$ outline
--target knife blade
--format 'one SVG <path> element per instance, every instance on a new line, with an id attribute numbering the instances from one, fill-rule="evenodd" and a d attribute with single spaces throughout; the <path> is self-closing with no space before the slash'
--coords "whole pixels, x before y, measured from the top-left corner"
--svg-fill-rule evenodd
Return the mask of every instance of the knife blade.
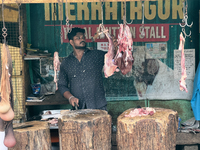
<path id="1" fill-rule="evenodd" d="M 78 107 L 76 103 L 74 102 L 75 109 L 78 110 Z"/>

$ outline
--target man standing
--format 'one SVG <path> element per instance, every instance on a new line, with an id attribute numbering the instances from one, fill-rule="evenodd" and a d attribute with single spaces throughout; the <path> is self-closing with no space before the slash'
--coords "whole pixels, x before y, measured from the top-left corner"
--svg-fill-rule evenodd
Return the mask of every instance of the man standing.
<path id="1" fill-rule="evenodd" d="M 73 52 L 66 58 L 62 61 L 60 69 L 58 85 L 58 89 L 65 98 L 69 100 L 69 102 L 73 107 L 75 102 L 79 109 L 99 109 L 106 110 L 107 102 L 106 103 L 105 93 L 104 89 L 103 84 L 102 70 L 104 65 L 104 58 L 105 52 L 97 50 L 89 50 L 86 46 L 85 35 L 85 30 L 80 28 L 72 28 L 72 32 L 68 33 L 68 38 L 70 43 L 73 48 Z"/>

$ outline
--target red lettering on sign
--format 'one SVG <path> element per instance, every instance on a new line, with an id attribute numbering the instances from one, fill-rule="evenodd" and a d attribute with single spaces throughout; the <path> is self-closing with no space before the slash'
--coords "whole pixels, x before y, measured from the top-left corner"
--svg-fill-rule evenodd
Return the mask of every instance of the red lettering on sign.
<path id="1" fill-rule="evenodd" d="M 165 42 L 169 40 L 169 24 L 145 24 L 144 27 L 145 36 L 141 36 L 142 28 L 141 24 L 131 24 L 127 26 L 129 26 L 132 34 L 133 40 L 133 42 Z M 91 37 L 94 36 L 98 29 L 99 25 L 73 25 L 73 27 L 77 27 L 84 28 L 85 30 L 86 42 L 92 42 Z M 115 36 L 117 39 L 119 26 L 118 24 L 105 24 L 104 26 L 108 29 L 110 34 Z M 69 42 L 67 38 L 67 30 L 66 25 L 64 25 L 62 26 L 63 38 L 63 42 L 65 43 Z M 107 38 L 105 36 L 103 37 L 99 37 L 94 41 L 97 42 L 108 42 Z"/>

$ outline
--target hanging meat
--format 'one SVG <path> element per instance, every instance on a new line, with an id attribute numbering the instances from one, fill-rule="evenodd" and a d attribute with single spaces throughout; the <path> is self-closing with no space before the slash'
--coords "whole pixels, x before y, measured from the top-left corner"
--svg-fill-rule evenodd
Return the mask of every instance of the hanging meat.
<path id="1" fill-rule="evenodd" d="M 54 81 L 56 84 L 56 91 L 58 89 L 57 80 L 57 72 L 60 71 L 60 64 L 61 64 L 59 60 L 59 56 L 58 52 L 54 52 L 54 62 L 53 60 L 54 68 Z"/>
<path id="2" fill-rule="evenodd" d="M 105 34 L 108 39 L 109 45 L 108 52 L 105 54 L 104 59 L 104 74 L 106 78 L 107 78 L 112 75 L 113 75 L 117 68 L 117 65 L 114 64 L 115 48 L 112 38 L 113 37 L 109 34 L 107 29 L 105 29 L 105 28 L 102 23 L 101 25 L 100 23 L 99 28 L 102 32 L 98 34 Z"/>
<path id="3" fill-rule="evenodd" d="M 185 90 L 187 93 L 188 91 L 186 87 L 186 82 L 185 81 L 187 77 L 186 73 L 185 60 L 184 49 L 185 37 L 184 39 L 182 32 L 180 35 L 180 39 L 179 50 L 181 50 L 181 79 L 179 81 L 180 85 L 180 89 L 181 91 Z"/>
<path id="4" fill-rule="evenodd" d="M 12 147 L 16 144 L 16 140 L 14 136 L 13 129 L 12 119 L 14 118 L 14 114 L 13 107 L 14 107 L 13 102 L 13 92 L 11 80 L 12 70 L 12 61 L 11 56 L 9 52 L 8 46 L 4 43 L 2 47 L 2 52 L 1 61 L 2 63 L 0 69 L 1 74 L 0 75 L 1 79 L 0 94 L 0 131 L 2 136 L 2 133 L 5 133 L 4 144 L 7 147 Z"/>
<path id="5" fill-rule="evenodd" d="M 13 119 L 14 117 L 14 112 L 12 108 L 11 107 L 11 81 L 12 67 L 12 63 L 11 56 L 9 52 L 8 46 L 4 43 L 2 47 L 2 66 L 1 80 L 0 93 L 0 118 L 4 120 L 5 121 L 9 121 Z"/>
<path id="6" fill-rule="evenodd" d="M 119 32 L 118 37 L 118 42 L 119 48 L 116 55 L 114 60 L 114 64 L 118 66 L 118 67 L 121 71 L 123 75 L 124 75 L 131 71 L 132 70 L 132 66 L 134 61 L 131 50 L 132 50 L 132 43 L 133 45 L 132 35 L 129 26 L 128 26 L 125 24 L 120 24 Z"/>

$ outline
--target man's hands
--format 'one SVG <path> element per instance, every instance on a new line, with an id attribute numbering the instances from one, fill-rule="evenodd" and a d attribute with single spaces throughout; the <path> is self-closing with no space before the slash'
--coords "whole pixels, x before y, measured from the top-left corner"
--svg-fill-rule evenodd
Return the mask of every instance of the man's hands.
<path id="1" fill-rule="evenodd" d="M 75 97 L 73 97 L 69 99 L 69 103 L 74 107 L 75 106 L 74 103 L 78 104 L 76 105 L 79 106 L 79 99 Z"/>
<path id="2" fill-rule="evenodd" d="M 64 94 L 64 97 L 69 100 L 69 102 L 74 108 L 74 101 L 77 105 L 78 107 L 79 105 L 79 99 L 75 97 L 68 91 L 67 90 Z"/>

